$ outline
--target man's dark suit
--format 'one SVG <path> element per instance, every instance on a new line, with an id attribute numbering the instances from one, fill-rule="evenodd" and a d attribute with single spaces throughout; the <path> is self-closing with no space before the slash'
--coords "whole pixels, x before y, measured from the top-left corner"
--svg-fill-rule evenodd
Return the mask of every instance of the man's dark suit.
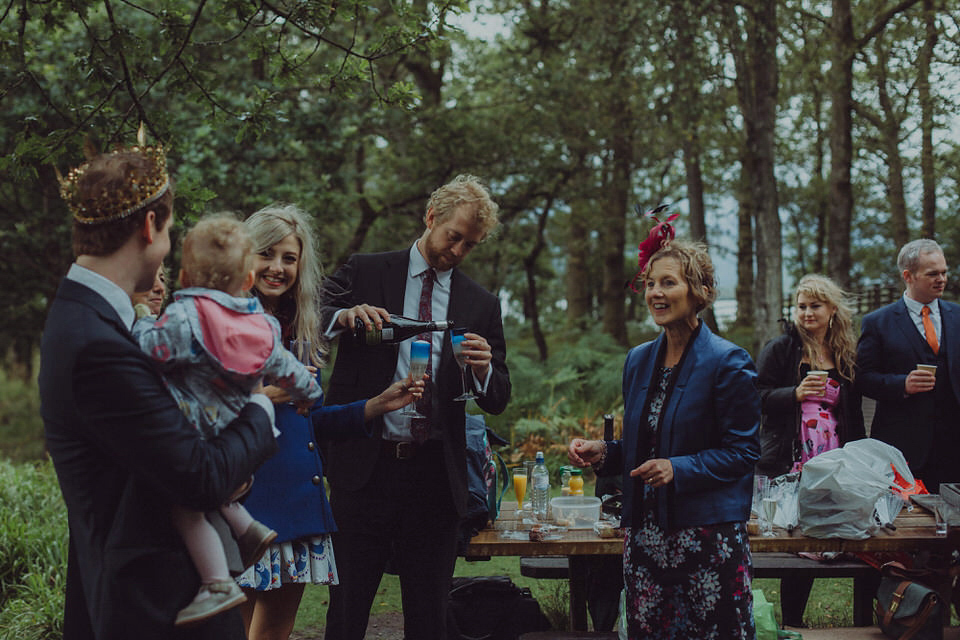
<path id="1" fill-rule="evenodd" d="M 902 299 L 864 316 L 857 352 L 857 384 L 863 394 L 878 401 L 870 435 L 896 447 L 903 453 L 914 475 L 922 479 L 930 491 L 936 491 L 940 482 L 960 480 L 960 402 L 960 306 L 939 300 L 942 331 L 939 352 L 935 355 L 915 325 Z M 905 378 L 920 363 L 937 365 L 935 391 L 910 395 L 905 394 Z"/>
<path id="2" fill-rule="evenodd" d="M 342 585 L 349 581 L 350 559 L 344 556 L 345 546 L 357 544 L 352 524 L 363 517 L 364 508 L 370 520 L 395 505 L 385 504 L 378 508 L 370 487 L 390 480 L 383 476 L 385 454 L 381 453 L 382 419 L 377 419 L 372 438 L 330 443 L 326 470 L 331 487 L 331 501 L 340 533 L 334 535 L 334 544 Z M 431 474 L 438 483 L 447 485 L 438 499 L 435 494 L 432 512 L 450 516 L 437 526 L 445 528 L 464 514 L 467 502 L 465 403 L 452 400 L 462 392 L 458 366 L 453 356 L 449 335 L 444 335 L 439 367 L 434 371 L 433 420 L 443 429 L 441 442 L 422 450 L 434 452 L 422 471 Z M 447 318 L 488 340 L 492 351 L 492 374 L 485 394 L 476 401 L 483 410 L 496 414 L 503 411 L 510 397 L 510 382 L 505 360 L 505 345 L 498 299 L 457 269 L 452 270 Z M 331 306 L 325 309 L 325 321 L 329 323 L 333 310 L 364 303 L 387 309 L 390 313 L 402 314 L 409 262 L 409 250 L 378 254 L 354 255 L 333 277 L 331 291 L 343 292 L 328 301 Z M 397 366 L 397 345 L 363 347 L 347 333 L 340 338 L 336 361 L 330 381 L 327 403 L 341 404 L 376 395 L 391 383 Z M 395 547 L 422 547 L 432 545 L 427 530 L 417 539 L 404 541 L 389 531 L 382 531 L 401 556 L 406 551 Z M 347 601 L 343 614 L 351 626 L 359 619 L 365 626 L 370 604 Z M 405 623 L 410 634 L 415 602 L 421 595 L 416 588 L 405 588 L 404 593 Z M 419 470 L 407 489 L 414 500 L 430 493 L 429 481 Z M 421 566 L 422 573 L 436 571 L 438 583 L 448 582 L 453 568 Z M 405 484 L 405 471 L 419 463 L 397 462 L 395 483 Z M 335 636 L 329 625 L 341 624 L 332 610 L 328 617 L 328 639 Z M 389 550 L 369 549 L 369 555 L 382 554 L 377 563 L 389 556 Z M 352 632 L 344 632 L 343 637 L 354 637 L 361 632 L 355 627 Z M 358 507 L 362 499 L 374 500 Z M 430 523 L 423 523 L 422 529 L 430 530 Z M 404 584 L 404 569 L 400 566 L 401 580 Z M 416 505 L 431 510 L 430 505 Z"/>
<path id="3" fill-rule="evenodd" d="M 243 625 L 236 611 L 217 616 L 205 624 L 185 630 L 174 630 L 173 621 L 178 610 L 190 602 L 199 585 L 199 578 L 171 521 L 170 503 L 201 510 L 216 509 L 276 448 L 267 413 L 250 403 L 221 435 L 205 443 L 182 415 L 162 379 L 110 305 L 101 295 L 81 284 L 65 278 L 51 308 L 43 334 L 40 391 L 47 446 L 55 466 L 68 512 L 70 550 L 65 611 L 64 640 L 89 639 L 245 638 Z"/>

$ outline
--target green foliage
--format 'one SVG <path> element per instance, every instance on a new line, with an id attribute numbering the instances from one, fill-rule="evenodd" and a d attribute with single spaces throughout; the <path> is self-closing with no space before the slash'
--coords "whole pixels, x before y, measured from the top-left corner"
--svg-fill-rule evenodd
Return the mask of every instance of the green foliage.
<path id="1" fill-rule="evenodd" d="M 508 431 L 513 449 L 512 460 L 532 459 L 537 450 L 543 450 L 553 469 L 565 458 L 566 447 L 571 437 L 587 433 L 598 435 L 602 426 L 602 414 L 616 411 L 621 405 L 621 379 L 625 350 L 605 333 L 560 333 L 547 338 L 556 347 L 545 363 L 532 356 L 530 343 L 522 338 L 508 340 L 508 361 L 513 389 L 511 401 L 503 415 L 490 418 L 491 424 L 506 438 Z"/>
<path id="2" fill-rule="evenodd" d="M 51 640 L 62 637 L 62 621 L 67 559 L 67 518 L 52 464 L 16 465 L 0 459 L 0 640 Z"/>
<path id="3" fill-rule="evenodd" d="M 7 458 L 14 461 L 39 460 L 43 457 L 45 449 L 42 420 L 40 414 L 39 390 L 35 379 L 24 379 L 11 375 L 0 367 L 0 459 Z"/>

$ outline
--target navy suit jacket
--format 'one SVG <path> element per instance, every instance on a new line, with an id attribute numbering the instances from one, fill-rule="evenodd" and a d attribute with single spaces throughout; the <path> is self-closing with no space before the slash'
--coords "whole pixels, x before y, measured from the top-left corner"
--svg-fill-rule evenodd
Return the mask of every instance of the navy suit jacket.
<path id="1" fill-rule="evenodd" d="M 385 253 L 353 255 L 332 277 L 327 290 L 334 292 L 324 310 L 324 326 L 328 325 L 335 310 L 364 303 L 385 308 L 392 314 L 402 315 L 409 259 L 409 249 Z M 451 277 L 451 290 L 447 317 L 468 330 L 484 337 L 492 348 L 492 372 L 486 393 L 475 402 L 486 412 L 498 415 L 505 409 L 510 396 L 511 386 L 505 359 L 505 348 L 499 300 L 455 267 Z M 436 391 L 433 395 L 433 416 L 438 416 L 443 435 L 444 461 L 454 501 L 461 516 L 465 514 L 467 491 L 465 417 L 465 403 L 452 400 L 462 392 L 460 375 L 447 332 L 444 337 L 439 366 L 432 376 Z M 398 353 L 398 345 L 363 346 L 347 332 L 341 336 L 326 400 L 327 404 L 343 404 L 377 395 L 391 383 L 396 369 Z M 375 421 L 373 438 L 330 443 L 326 472 L 332 486 L 353 490 L 361 489 L 370 478 L 379 454 L 383 420 L 379 418 Z"/>
<path id="2" fill-rule="evenodd" d="M 659 506 L 658 522 L 664 530 L 673 530 L 691 526 L 747 521 L 751 505 L 753 468 L 760 455 L 758 435 L 761 413 L 755 365 L 745 350 L 713 334 L 701 323 L 676 372 L 675 384 L 661 411 L 660 426 L 656 447 L 656 458 L 670 458 L 674 474 L 673 482 L 657 490 Z M 632 512 L 641 480 L 629 477 L 629 472 L 647 460 L 647 452 L 637 452 L 648 394 L 655 391 L 658 385 L 657 367 L 662 365 L 666 344 L 665 334 L 630 350 L 625 363 L 623 377 L 624 416 L 623 439 L 609 444 L 603 474 L 623 472 L 624 509 L 623 520 L 626 526 L 635 526 Z"/>
<path id="3" fill-rule="evenodd" d="M 857 352 L 857 384 L 863 394 L 878 401 L 870 435 L 896 447 L 902 452 L 912 470 L 924 469 L 934 453 L 934 439 L 937 417 L 936 394 L 932 392 L 906 396 L 904 389 L 906 376 L 920 363 L 939 364 L 937 358 L 913 322 L 904 301 L 900 299 L 863 317 Z M 951 357 L 939 363 L 940 367 L 946 366 L 945 373 L 938 368 L 938 383 L 948 378 L 954 401 L 960 401 L 960 305 L 940 300 L 940 309 L 942 328 L 941 343 Z M 957 451 L 943 452 L 956 458 Z M 957 422 L 957 415 L 948 418 Z"/>
<path id="4" fill-rule="evenodd" d="M 198 431 L 186 421 L 158 373 L 106 299 L 84 285 L 64 279 L 49 313 L 43 336 L 39 384 L 46 439 L 67 508 L 70 534 L 70 550 L 65 611 L 65 640 L 80 639 L 245 638 L 239 614 L 230 612 L 191 629 L 174 629 L 175 614 L 193 598 L 199 586 L 199 578 L 171 521 L 170 505 L 174 503 L 203 511 L 215 509 L 227 499 L 276 448 L 268 414 L 255 404 L 247 404 L 236 419 L 216 438 L 203 442 Z"/>

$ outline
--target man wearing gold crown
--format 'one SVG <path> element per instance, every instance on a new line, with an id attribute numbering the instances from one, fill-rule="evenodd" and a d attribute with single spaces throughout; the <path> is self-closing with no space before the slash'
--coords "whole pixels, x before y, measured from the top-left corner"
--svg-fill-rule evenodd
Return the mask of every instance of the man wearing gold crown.
<path id="1" fill-rule="evenodd" d="M 276 448 L 272 433 L 273 407 L 265 395 L 255 393 L 235 421 L 216 437 L 204 441 L 181 413 L 154 366 L 128 332 L 135 317 L 129 294 L 148 288 L 170 247 L 173 199 L 163 148 L 144 146 L 141 135 L 140 145 L 98 156 L 61 179 L 61 193 L 73 214 L 73 244 L 76 260 L 61 283 L 44 329 L 39 385 L 47 444 L 67 507 L 70 538 L 63 639 L 245 638 L 242 623 L 235 609 L 192 628 L 174 628 L 175 614 L 197 593 L 198 577 L 163 504 L 180 504 L 192 509 L 211 510 L 224 502 Z"/>

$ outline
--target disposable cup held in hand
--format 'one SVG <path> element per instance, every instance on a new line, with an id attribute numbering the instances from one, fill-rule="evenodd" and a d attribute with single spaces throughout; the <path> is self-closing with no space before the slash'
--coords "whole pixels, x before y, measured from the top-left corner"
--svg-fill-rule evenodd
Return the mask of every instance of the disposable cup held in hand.
<path id="1" fill-rule="evenodd" d="M 825 386 L 827 381 L 828 375 L 828 371 L 816 370 L 812 370 L 807 373 L 810 375 L 819 378 L 820 384 L 824 387 L 819 393 L 819 395 L 825 395 Z"/>
<path id="2" fill-rule="evenodd" d="M 937 367 L 936 365 L 924 364 L 916 364 L 916 370 L 927 371 L 935 375 L 936 375 Z"/>

